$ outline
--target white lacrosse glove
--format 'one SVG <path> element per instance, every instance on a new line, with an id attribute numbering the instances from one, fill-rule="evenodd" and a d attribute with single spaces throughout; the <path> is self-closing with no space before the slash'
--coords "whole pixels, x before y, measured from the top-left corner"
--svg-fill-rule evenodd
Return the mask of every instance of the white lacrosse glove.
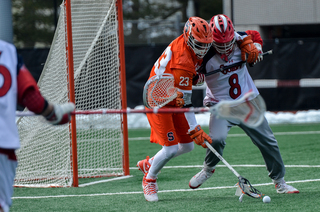
<path id="1" fill-rule="evenodd" d="M 53 110 L 49 115 L 45 117 L 47 121 L 51 124 L 56 125 L 60 125 L 65 124 L 69 122 L 71 117 L 71 111 L 72 113 L 75 109 L 75 104 L 71 102 L 63 104 L 60 105 L 56 104 L 53 105 Z"/>
<path id="2" fill-rule="evenodd" d="M 263 53 L 261 44 L 257 43 L 254 43 L 254 44 L 258 50 L 259 52 L 258 58 L 257 59 L 253 64 L 253 66 L 257 64 L 257 63 L 262 61 L 263 59 L 262 53 Z"/>

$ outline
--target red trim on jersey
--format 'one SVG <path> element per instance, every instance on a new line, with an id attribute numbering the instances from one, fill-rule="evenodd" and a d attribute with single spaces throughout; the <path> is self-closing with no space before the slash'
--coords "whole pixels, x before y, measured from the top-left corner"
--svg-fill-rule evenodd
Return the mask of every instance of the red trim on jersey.
<path id="1" fill-rule="evenodd" d="M 255 30 L 246 30 L 248 31 L 244 31 L 249 35 L 251 35 L 251 36 L 253 43 L 257 43 L 261 44 L 261 46 L 263 45 L 263 41 L 261 37 L 259 32 Z"/>
<path id="2" fill-rule="evenodd" d="M 7 155 L 8 159 L 15 161 L 17 161 L 17 156 L 16 158 L 15 150 L 13 149 L 6 149 L 0 148 L 0 154 L 2 154 Z"/>

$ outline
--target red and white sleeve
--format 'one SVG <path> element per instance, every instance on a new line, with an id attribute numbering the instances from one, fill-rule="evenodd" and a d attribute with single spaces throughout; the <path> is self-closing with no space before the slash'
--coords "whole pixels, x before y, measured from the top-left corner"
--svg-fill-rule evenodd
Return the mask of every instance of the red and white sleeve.
<path id="1" fill-rule="evenodd" d="M 248 30 L 245 32 L 249 35 L 251 35 L 252 40 L 255 46 L 256 46 L 260 53 L 260 55 L 263 51 L 262 52 L 263 41 L 259 32 L 255 30 Z"/>

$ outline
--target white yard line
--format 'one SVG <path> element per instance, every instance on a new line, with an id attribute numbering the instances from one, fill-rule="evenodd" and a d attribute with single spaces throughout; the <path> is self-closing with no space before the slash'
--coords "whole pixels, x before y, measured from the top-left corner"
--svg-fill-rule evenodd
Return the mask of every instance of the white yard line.
<path id="1" fill-rule="evenodd" d="M 184 166 L 166 166 L 162 167 L 165 169 L 173 169 L 190 168 L 203 168 L 203 165 L 188 165 Z M 320 165 L 285 165 L 286 168 L 320 168 Z M 244 164 L 240 165 L 230 165 L 233 167 L 266 167 L 265 165 L 247 164 Z M 130 167 L 130 169 L 134 170 L 135 169 L 139 169 L 136 167 Z M 217 165 L 217 167 L 227 167 L 224 165 Z"/>
<path id="2" fill-rule="evenodd" d="M 143 191 L 138 191 L 134 192 L 124 192 L 108 193 L 90 194 L 70 195 L 64 195 L 44 196 L 36 196 L 12 197 L 12 199 L 40 199 L 57 198 L 76 197 L 84 197 L 101 196 L 105 196 L 122 195 L 139 194 L 143 194 Z M 191 189 L 181 189 L 165 190 L 161 190 L 157 192 L 161 193 L 182 192 L 191 192 L 209 190 L 226 189 L 231 188 L 235 188 L 238 186 L 234 185 L 236 186 L 225 186 L 215 187 L 199 188 L 195 190 Z M 303 183 L 320 181 L 320 179 L 308 179 L 308 180 L 288 181 L 287 182 L 288 184 L 297 183 Z M 261 184 L 253 184 L 253 186 L 264 186 L 271 185 L 274 183 L 265 183 Z"/>
<path id="3" fill-rule="evenodd" d="M 276 136 L 285 135 L 297 135 L 314 134 L 320 134 L 320 131 L 302 131 L 300 132 L 274 132 L 275 137 Z M 132 138 L 129 138 L 129 141 L 144 140 L 149 140 L 149 137 L 136 137 Z M 240 137 L 247 136 L 246 134 L 228 134 L 228 137 Z"/>

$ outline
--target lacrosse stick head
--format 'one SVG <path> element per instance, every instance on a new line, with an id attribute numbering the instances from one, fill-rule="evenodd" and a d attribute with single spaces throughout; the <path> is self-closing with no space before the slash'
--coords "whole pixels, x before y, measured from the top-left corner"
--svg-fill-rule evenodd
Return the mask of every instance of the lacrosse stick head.
<path id="1" fill-rule="evenodd" d="M 242 193 L 247 195 L 253 198 L 259 198 L 261 199 L 263 195 L 259 190 L 252 186 L 250 182 L 245 178 L 241 176 L 238 176 L 239 180 L 238 185 L 242 192 Z"/>
<path id="2" fill-rule="evenodd" d="M 264 101 L 262 97 L 252 92 L 249 92 L 241 98 L 237 100 L 227 101 L 221 101 L 209 110 L 218 117 L 225 118 L 230 120 L 239 121 L 245 125 L 249 127 L 254 128 L 260 125 L 264 119 L 264 115 L 266 110 L 266 106 Z"/>
<path id="3" fill-rule="evenodd" d="M 143 93 L 143 97 L 144 105 L 148 108 L 160 108 L 164 106 L 170 102 L 177 97 L 177 88 L 174 86 L 175 82 L 173 74 L 165 73 L 160 75 L 156 75 L 150 78 L 146 83 L 144 87 Z"/>

